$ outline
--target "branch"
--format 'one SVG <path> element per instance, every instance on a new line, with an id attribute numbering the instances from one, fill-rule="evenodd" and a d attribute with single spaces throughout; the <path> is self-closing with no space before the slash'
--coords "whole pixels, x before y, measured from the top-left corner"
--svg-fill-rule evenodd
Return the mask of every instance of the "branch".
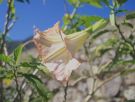
<path id="1" fill-rule="evenodd" d="M 2 39 L 0 51 L 3 52 L 4 52 L 3 49 L 6 42 L 6 37 L 9 31 L 12 27 L 14 24 L 13 22 L 12 26 L 11 24 L 9 28 L 9 25 L 12 20 L 11 15 L 11 5 L 13 1 L 14 0 L 8 0 L 8 7 L 6 16 L 6 20 L 4 26 L 4 30 L 2 34 Z"/>
<path id="2" fill-rule="evenodd" d="M 20 90 L 22 90 L 26 87 L 27 83 L 26 84 L 25 79 L 23 79 L 22 84 L 20 86 Z M 19 96 L 19 93 L 16 93 L 13 99 L 13 102 L 15 102 L 17 97 Z M 37 69 L 36 68 L 32 74 L 35 75 L 37 74 L 39 70 Z"/>
<path id="3" fill-rule="evenodd" d="M 64 94 L 65 92 L 64 97 L 64 102 L 68 101 L 67 100 L 67 96 L 68 84 L 68 80 L 64 89 Z"/>
<path id="4" fill-rule="evenodd" d="M 118 25 L 116 19 L 115 20 L 115 25 L 118 30 L 119 33 L 121 37 L 124 41 L 132 46 L 133 52 L 133 56 L 132 56 L 134 60 L 135 58 L 135 51 L 134 44 L 131 43 L 133 42 L 128 41 L 123 34 L 123 33 L 120 28 L 120 25 Z"/>
<path id="5" fill-rule="evenodd" d="M 73 10 L 71 14 L 70 15 L 70 19 L 69 17 L 71 24 L 72 22 L 72 20 L 76 13 L 80 5 L 80 2 L 78 2 L 78 3 L 74 9 Z M 68 23 L 64 28 L 63 30 L 65 30 L 63 31 L 67 30 L 68 26 Z"/>
<path id="6" fill-rule="evenodd" d="M 115 74 L 109 78 L 107 79 L 103 82 L 102 83 L 102 84 L 97 87 L 94 91 L 85 98 L 84 102 L 89 102 L 93 97 L 98 90 L 104 85 L 110 81 L 121 75 L 121 73 L 124 71 L 120 72 L 119 72 Z"/>
<path id="7" fill-rule="evenodd" d="M 19 97 L 16 99 L 20 102 L 22 102 L 22 96 L 21 98 L 22 94 L 21 96 L 21 91 L 19 87 L 17 76 L 17 68 L 14 68 L 14 74 L 15 80 L 14 78 L 16 85 L 16 90 L 18 94 Z"/>
<path id="8" fill-rule="evenodd" d="M 8 54 L 6 46 L 6 37 L 9 31 L 8 26 L 9 28 L 9 25 L 12 20 L 11 16 L 10 18 L 11 14 L 11 9 L 12 1 L 14 0 L 8 0 L 8 7 L 6 15 L 6 18 L 4 26 L 4 30 L 2 34 L 2 37 L 0 49 L 0 53 L 3 53 L 7 55 Z M 0 80 L 0 102 L 4 102 L 4 98 L 5 98 L 3 94 L 3 89 L 4 91 L 3 86 L 3 80 Z M 1 66 L 5 66 L 5 63 L 1 62 L 0 63 Z"/>

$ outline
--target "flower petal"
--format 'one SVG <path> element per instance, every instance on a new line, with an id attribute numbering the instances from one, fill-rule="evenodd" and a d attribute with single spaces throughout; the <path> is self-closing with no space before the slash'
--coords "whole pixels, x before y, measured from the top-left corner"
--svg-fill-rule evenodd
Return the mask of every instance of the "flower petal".
<path id="1" fill-rule="evenodd" d="M 69 60 L 68 63 L 63 62 L 59 63 L 60 62 L 55 63 L 57 62 L 47 63 L 45 64 L 46 66 L 49 70 L 49 71 L 53 72 L 54 75 L 57 80 L 60 81 L 64 82 L 69 80 L 70 74 L 71 76 L 72 71 L 78 68 L 80 64 L 74 57 L 73 59 Z"/>

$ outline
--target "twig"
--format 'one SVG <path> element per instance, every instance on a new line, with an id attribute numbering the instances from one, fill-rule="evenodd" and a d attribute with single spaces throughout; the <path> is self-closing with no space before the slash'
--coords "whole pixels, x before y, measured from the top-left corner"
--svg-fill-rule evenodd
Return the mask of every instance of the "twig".
<path id="1" fill-rule="evenodd" d="M 20 89 L 18 90 L 22 90 L 26 87 L 27 83 L 26 84 L 25 79 L 22 79 L 22 84 L 20 85 Z M 33 43 L 33 40 L 30 40 L 26 42 L 22 45 L 26 46 L 31 43 Z M 16 98 L 18 97 L 20 93 L 17 92 L 15 95 L 13 100 L 15 100 L 12 102 L 15 102 Z M 33 73 L 31 74 L 35 75 L 38 71 L 38 69 L 35 69 Z M 16 84 L 17 86 L 17 83 Z"/>
<path id="2" fill-rule="evenodd" d="M 93 79 L 92 89 L 90 94 L 94 92 L 96 79 L 95 76 L 94 72 L 91 66 L 92 66 L 92 65 L 89 54 L 87 47 L 84 45 L 85 53 L 87 56 L 88 61 L 90 68 L 90 73 L 91 71 L 90 75 Z M 90 45 L 92 43 L 89 43 L 89 47 Z"/>
<path id="3" fill-rule="evenodd" d="M 70 23 L 72 23 L 72 20 L 76 13 L 80 5 L 80 2 L 78 2 L 78 3 L 74 9 L 73 10 L 71 14 L 70 13 L 70 17 L 69 20 L 70 18 Z M 65 30 L 63 31 L 67 30 L 68 26 L 68 23 L 64 28 L 63 30 Z"/>
<path id="4" fill-rule="evenodd" d="M 10 29 L 8 29 L 9 25 L 9 24 L 12 20 L 10 16 L 11 16 L 11 5 L 13 0 L 8 0 L 8 7 L 6 15 L 6 18 L 4 26 L 4 30 L 2 34 L 2 37 L 0 49 L 0 53 L 2 53 L 7 54 L 6 41 L 6 37 Z M 3 80 L 0 80 L 0 102 L 4 102 L 3 88 Z M 1 66 L 5 66 L 5 63 L 1 62 L 0 63 Z"/>
<path id="5" fill-rule="evenodd" d="M 68 86 L 68 80 L 64 89 L 64 94 L 65 92 L 64 97 L 64 102 L 66 102 L 67 98 L 67 94 Z"/>
<path id="6" fill-rule="evenodd" d="M 120 26 L 121 25 L 117 24 L 116 18 L 115 21 L 115 25 L 118 30 L 119 33 L 121 37 L 124 41 L 132 46 L 133 52 L 133 57 L 135 60 L 135 51 L 134 44 L 126 39 L 124 35 L 123 34 L 123 33 L 120 28 Z"/>
<path id="7" fill-rule="evenodd" d="M 13 0 L 8 0 L 8 7 L 6 16 L 6 20 L 4 26 L 4 30 L 2 35 L 2 39 L 1 48 L 0 49 L 3 50 L 4 46 L 4 45 L 6 42 L 6 37 L 10 29 L 13 27 L 14 23 L 15 22 L 11 23 L 10 27 L 9 25 L 12 20 L 11 15 L 11 5 Z"/>
<path id="8" fill-rule="evenodd" d="M 26 87 L 27 83 L 26 84 L 25 79 L 23 79 L 22 84 L 20 86 L 20 90 L 22 90 Z M 17 92 L 14 97 L 13 102 L 15 102 L 15 101 L 19 94 Z M 35 69 L 33 73 L 31 74 L 36 75 L 38 71 L 38 70 L 39 69 Z"/>
<path id="9" fill-rule="evenodd" d="M 110 81 L 116 78 L 116 77 L 120 76 L 120 74 L 124 71 L 120 72 L 119 72 L 115 74 L 109 78 L 107 79 L 103 82 L 102 83 L 102 84 L 97 87 L 92 93 L 88 95 L 84 101 L 85 102 L 86 102 L 90 101 L 95 93 L 104 85 Z"/>
<path id="10" fill-rule="evenodd" d="M 14 78 L 16 85 L 16 90 L 18 94 L 19 97 L 18 98 L 19 102 L 23 102 L 22 101 L 21 95 L 22 97 L 21 92 L 21 90 L 20 90 L 17 78 L 17 68 L 14 68 L 14 74 L 15 80 Z"/>

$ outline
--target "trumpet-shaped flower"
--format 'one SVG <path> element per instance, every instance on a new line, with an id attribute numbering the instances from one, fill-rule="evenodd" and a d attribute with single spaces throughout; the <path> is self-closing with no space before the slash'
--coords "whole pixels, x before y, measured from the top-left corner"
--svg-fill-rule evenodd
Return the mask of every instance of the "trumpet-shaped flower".
<path id="1" fill-rule="evenodd" d="M 35 35 L 33 39 L 35 44 L 37 48 L 41 59 L 43 63 L 48 68 L 50 72 L 52 72 L 56 79 L 63 82 L 69 81 L 68 80 L 73 70 L 77 69 L 79 67 L 80 63 L 77 59 L 74 58 L 74 54 L 81 48 L 85 41 L 89 36 L 90 35 L 88 31 L 92 31 L 97 29 L 97 28 L 101 27 L 101 25 L 105 24 L 105 23 L 104 19 L 103 21 L 99 21 L 100 25 L 98 24 L 99 27 L 95 27 L 93 26 L 86 29 L 82 31 L 67 35 L 65 35 L 61 29 L 59 27 L 59 22 L 57 23 L 51 28 L 43 32 L 41 32 L 37 30 Z"/>

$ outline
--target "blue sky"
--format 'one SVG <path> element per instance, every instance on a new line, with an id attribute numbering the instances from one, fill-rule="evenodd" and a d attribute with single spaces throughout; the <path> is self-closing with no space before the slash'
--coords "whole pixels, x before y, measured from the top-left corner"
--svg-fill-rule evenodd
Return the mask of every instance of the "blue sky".
<path id="1" fill-rule="evenodd" d="M 64 0 L 45 0 L 48 1 L 44 4 L 43 2 L 44 0 L 31 0 L 31 3 L 29 4 L 16 3 L 16 14 L 18 18 L 18 19 L 13 29 L 10 31 L 9 36 L 11 39 L 16 40 L 23 40 L 33 35 L 34 35 L 34 26 L 35 26 L 41 30 L 42 30 L 46 29 L 50 27 L 58 21 L 61 21 L 62 23 L 62 19 L 65 13 L 64 2 Z M 109 12 L 110 11 L 106 8 L 99 9 L 92 6 L 87 5 L 82 7 L 78 11 L 78 13 L 84 15 L 98 15 L 104 17 L 108 17 Z M 3 4 L 0 5 L 0 30 L 4 29 L 2 28 L 3 26 L 6 9 L 6 5 L 5 0 Z M 130 10 L 135 10 L 135 0 L 128 0 L 128 2 L 121 8 L 124 8 Z M 69 12 L 72 12 L 73 7 L 72 6 L 68 4 L 68 8 Z"/>

